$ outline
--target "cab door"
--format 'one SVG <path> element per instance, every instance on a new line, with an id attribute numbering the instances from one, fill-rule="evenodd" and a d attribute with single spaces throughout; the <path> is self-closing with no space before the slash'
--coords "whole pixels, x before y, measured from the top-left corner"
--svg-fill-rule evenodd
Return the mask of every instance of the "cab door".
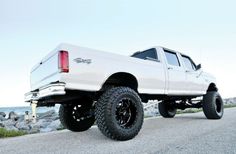
<path id="1" fill-rule="evenodd" d="M 200 77 L 202 72 L 200 71 L 202 70 L 198 70 L 197 71 L 196 66 L 190 57 L 183 55 L 181 55 L 182 60 L 185 66 L 186 78 L 186 80 L 188 87 L 189 94 L 190 93 L 194 95 L 195 94 L 200 94 L 202 93 L 203 81 L 201 80 L 204 80 Z"/>
<path id="2" fill-rule="evenodd" d="M 186 85 L 186 77 L 184 68 L 181 64 L 178 56 L 176 52 L 171 51 L 164 49 L 164 53 L 166 61 L 168 81 L 167 79 L 167 93 L 170 95 L 175 95 L 184 94 L 186 93 L 188 89 Z"/>

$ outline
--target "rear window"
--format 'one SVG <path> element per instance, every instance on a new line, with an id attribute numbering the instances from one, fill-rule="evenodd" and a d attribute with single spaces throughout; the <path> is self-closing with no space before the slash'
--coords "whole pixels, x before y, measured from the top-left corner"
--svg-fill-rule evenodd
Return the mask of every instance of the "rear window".
<path id="1" fill-rule="evenodd" d="M 180 64 L 177 56 L 176 53 L 165 50 L 164 50 L 167 61 L 169 65 L 178 66 L 180 66 Z"/>
<path id="2" fill-rule="evenodd" d="M 157 61 L 158 58 L 156 53 L 156 49 L 154 48 L 146 50 L 145 51 L 139 52 L 134 53 L 131 57 L 133 57 L 143 59 L 147 59 L 147 56 L 149 58 L 156 59 Z"/>

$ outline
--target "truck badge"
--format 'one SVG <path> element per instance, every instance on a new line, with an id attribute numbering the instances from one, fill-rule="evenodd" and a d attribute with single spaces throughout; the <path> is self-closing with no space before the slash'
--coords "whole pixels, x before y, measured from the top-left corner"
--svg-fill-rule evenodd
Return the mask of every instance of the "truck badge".
<path id="1" fill-rule="evenodd" d="M 91 59 L 87 59 L 77 58 L 73 60 L 77 63 L 84 63 L 88 64 L 92 63 L 92 60 Z"/>

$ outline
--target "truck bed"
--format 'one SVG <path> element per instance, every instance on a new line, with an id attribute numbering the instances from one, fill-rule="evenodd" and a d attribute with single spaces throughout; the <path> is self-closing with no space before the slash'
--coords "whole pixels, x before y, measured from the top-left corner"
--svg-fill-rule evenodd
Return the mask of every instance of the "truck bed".
<path id="1" fill-rule="evenodd" d="M 93 91 L 97 91 L 101 89 L 103 83 L 113 74 L 119 72 L 125 72 L 138 76 L 139 88 L 140 93 L 165 93 L 165 72 L 162 63 L 158 63 L 158 62 L 139 59 L 127 56 L 86 48 L 72 45 L 68 44 L 61 44 L 54 50 L 50 53 L 40 62 L 32 69 L 31 74 L 31 91 L 35 91 L 44 86 L 54 82 L 66 83 L 65 86 L 66 89 L 79 90 Z M 69 73 L 60 73 L 58 65 L 58 51 L 64 50 L 69 52 Z M 92 61 L 91 63 L 87 63 L 86 60 Z M 78 59 L 81 61 L 76 61 Z"/>

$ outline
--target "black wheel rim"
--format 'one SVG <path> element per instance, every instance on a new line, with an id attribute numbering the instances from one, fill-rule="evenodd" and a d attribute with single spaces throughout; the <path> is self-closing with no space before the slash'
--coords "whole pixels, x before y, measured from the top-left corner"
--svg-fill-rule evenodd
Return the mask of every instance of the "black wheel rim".
<path id="1" fill-rule="evenodd" d="M 218 98 L 216 98 L 215 104 L 217 113 L 221 113 L 222 107 L 222 103 L 220 99 Z"/>
<path id="2" fill-rule="evenodd" d="M 122 99 L 117 103 L 116 110 L 116 118 L 118 125 L 122 127 L 123 128 L 130 128 L 134 123 L 136 117 L 137 111 L 136 113 L 137 109 L 134 104 L 134 101 L 128 98 L 124 98 Z"/>
<path id="3" fill-rule="evenodd" d="M 85 106 L 79 105 L 74 105 L 72 108 L 72 113 L 71 111 L 73 119 L 78 122 L 89 118 L 93 117 L 93 113 L 91 109 Z"/>

